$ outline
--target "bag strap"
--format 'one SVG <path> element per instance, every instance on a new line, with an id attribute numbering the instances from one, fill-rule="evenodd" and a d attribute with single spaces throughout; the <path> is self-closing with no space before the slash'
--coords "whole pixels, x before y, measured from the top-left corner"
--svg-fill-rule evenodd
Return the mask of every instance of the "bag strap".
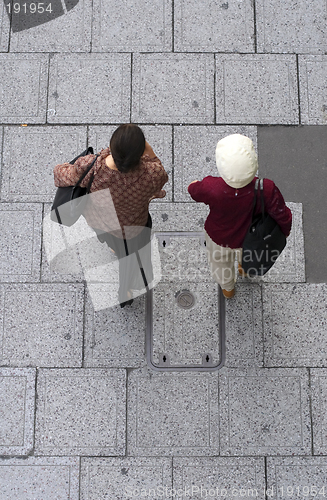
<path id="1" fill-rule="evenodd" d="M 87 189 L 86 193 L 89 194 L 90 192 L 91 186 L 93 182 L 94 178 L 94 172 L 92 172 L 92 175 L 91 175 L 89 183 L 86 189 Z"/>
<path id="2" fill-rule="evenodd" d="M 254 194 L 252 210 L 252 218 L 253 220 L 256 205 L 257 195 L 258 187 L 260 179 L 258 179 L 260 178 L 256 179 L 254 190 Z"/>
<path id="3" fill-rule="evenodd" d="M 260 187 L 261 203 L 261 208 L 262 216 L 262 220 L 264 220 L 264 202 L 263 185 L 263 179 L 260 179 Z"/>
<path id="4" fill-rule="evenodd" d="M 99 154 L 96 154 L 96 156 L 94 160 L 92 162 L 81 176 L 77 182 L 74 186 L 74 189 L 79 185 L 89 172 L 98 158 Z M 94 176 L 94 172 L 87 187 L 88 192 L 90 188 L 93 181 Z"/>
<path id="5" fill-rule="evenodd" d="M 73 159 L 70 163 L 73 164 L 77 161 L 76 160 L 83 156 L 86 156 L 90 154 L 94 154 L 94 151 L 92 147 L 88 147 L 87 149 Z"/>

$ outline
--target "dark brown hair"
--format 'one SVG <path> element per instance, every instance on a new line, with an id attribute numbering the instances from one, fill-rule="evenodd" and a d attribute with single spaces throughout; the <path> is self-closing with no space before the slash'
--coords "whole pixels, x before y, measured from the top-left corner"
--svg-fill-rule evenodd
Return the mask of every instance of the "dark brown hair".
<path id="1" fill-rule="evenodd" d="M 116 129 L 112 135 L 110 142 L 110 150 L 117 169 L 123 174 L 135 169 L 138 165 L 145 148 L 145 137 L 143 132 L 140 127 L 134 124 L 123 124 Z"/>

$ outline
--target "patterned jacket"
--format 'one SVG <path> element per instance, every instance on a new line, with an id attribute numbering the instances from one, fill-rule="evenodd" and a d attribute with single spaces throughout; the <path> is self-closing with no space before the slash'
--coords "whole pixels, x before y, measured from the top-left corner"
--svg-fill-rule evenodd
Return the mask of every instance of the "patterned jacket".
<path id="1" fill-rule="evenodd" d="M 101 149 L 100 155 L 92 168 L 81 183 L 81 187 L 87 187 L 93 171 L 94 178 L 88 198 L 87 205 L 83 215 L 90 226 L 102 231 L 111 233 L 120 238 L 124 237 L 128 239 L 137 235 L 147 223 L 149 204 L 152 198 L 163 198 L 167 193 L 161 188 L 168 180 L 168 176 L 158 157 L 151 158 L 147 155 L 142 156 L 139 165 L 135 171 L 126 173 L 121 173 L 108 167 L 105 162 L 106 157 L 111 154 L 110 149 Z M 91 154 L 80 158 L 73 164 L 67 163 L 56 165 L 54 169 L 55 187 L 64 187 L 74 185 L 96 156 Z"/>

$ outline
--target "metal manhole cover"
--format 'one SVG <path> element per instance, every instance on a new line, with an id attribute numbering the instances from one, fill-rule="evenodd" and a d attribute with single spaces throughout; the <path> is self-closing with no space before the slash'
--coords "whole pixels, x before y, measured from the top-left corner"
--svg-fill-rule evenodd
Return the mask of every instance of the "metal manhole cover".
<path id="1" fill-rule="evenodd" d="M 159 372 L 185 372 L 189 371 L 204 372 L 215 372 L 224 366 L 226 353 L 225 338 L 225 299 L 219 286 L 210 280 L 202 279 L 202 273 L 198 280 L 189 279 L 189 273 L 184 276 L 175 276 L 175 269 L 173 265 L 173 272 L 167 272 L 167 280 L 159 284 L 156 290 L 151 288 L 146 297 L 146 357 L 148 366 L 153 370 Z M 203 232 L 172 232 L 154 232 L 160 247 L 171 246 L 172 250 L 179 251 L 180 247 L 178 238 L 191 238 L 189 247 L 198 249 L 196 238 L 204 246 L 203 242 L 205 241 Z M 207 331 L 207 322 L 202 320 L 203 326 L 198 332 L 200 321 L 192 321 L 194 314 L 199 313 L 199 318 L 203 317 L 202 304 L 206 303 L 206 295 L 210 296 L 213 308 L 211 316 L 213 330 Z M 164 258 L 173 256 L 164 250 L 160 250 Z M 172 316 L 176 317 L 177 321 L 171 324 Z M 177 307 L 183 309 L 184 313 L 178 313 Z M 200 248 L 200 253 L 204 250 Z"/>
<path id="2" fill-rule="evenodd" d="M 192 308 L 195 303 L 195 298 L 193 294 L 188 290 L 183 290 L 179 292 L 178 291 L 175 297 L 176 297 L 176 301 L 177 303 L 181 308 L 188 309 Z"/>

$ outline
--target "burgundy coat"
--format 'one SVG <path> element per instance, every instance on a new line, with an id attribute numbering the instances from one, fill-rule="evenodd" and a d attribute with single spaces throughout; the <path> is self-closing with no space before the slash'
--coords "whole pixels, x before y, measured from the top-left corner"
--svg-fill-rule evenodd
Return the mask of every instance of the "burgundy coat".
<path id="1" fill-rule="evenodd" d="M 254 188 L 256 177 L 247 186 L 238 189 L 230 187 L 221 177 L 206 176 L 202 181 L 196 182 L 190 185 L 188 189 L 189 193 L 194 200 L 209 205 L 210 211 L 204 226 L 206 231 L 212 240 L 218 245 L 233 248 L 241 248 L 246 234 L 250 225 L 252 212 Z M 272 180 L 264 179 L 263 185 L 265 210 L 279 225 L 285 236 L 289 235 L 292 223 L 292 215 L 290 210 L 286 205 L 283 196 Z M 258 192 L 255 214 L 259 214 L 261 210 L 260 197 Z"/>

